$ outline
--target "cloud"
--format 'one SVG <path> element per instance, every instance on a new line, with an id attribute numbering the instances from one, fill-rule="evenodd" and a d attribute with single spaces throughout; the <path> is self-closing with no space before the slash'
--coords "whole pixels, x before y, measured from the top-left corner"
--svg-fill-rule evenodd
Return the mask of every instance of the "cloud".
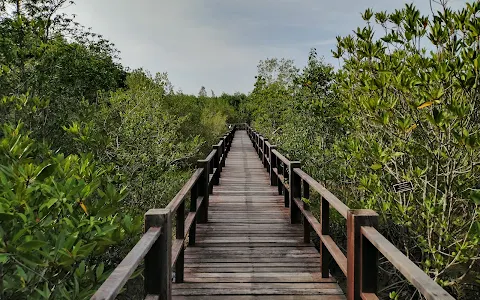
<path id="1" fill-rule="evenodd" d="M 236 91 L 247 92 L 252 89 L 258 61 L 270 57 L 280 57 L 291 58 L 302 64 L 306 61 L 309 49 L 315 46 L 319 55 L 324 55 L 327 62 L 335 62 L 331 56 L 330 49 L 334 49 L 336 36 L 350 34 L 353 29 L 364 24 L 359 14 L 369 7 L 379 10 L 391 10 L 404 6 L 405 1 L 395 0 L 373 0 L 369 1 L 345 0 L 328 1 L 324 0 L 142 0 L 135 1 L 123 0 L 77 0 L 77 4 L 68 8 L 68 12 L 75 13 L 79 22 L 114 42 L 121 52 L 122 62 L 132 68 L 143 67 L 153 73 L 167 71 L 173 84 L 182 88 L 184 92 L 196 94 L 202 85 L 218 94 L 223 91 L 231 93 Z M 427 0 L 414 1 L 423 13 L 430 13 L 429 5 Z M 454 6 L 461 6 L 464 1 L 455 1 Z"/>

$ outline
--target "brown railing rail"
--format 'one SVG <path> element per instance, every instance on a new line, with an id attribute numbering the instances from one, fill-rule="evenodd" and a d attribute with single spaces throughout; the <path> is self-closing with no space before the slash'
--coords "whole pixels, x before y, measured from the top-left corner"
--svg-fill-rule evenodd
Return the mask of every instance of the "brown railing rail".
<path id="1" fill-rule="evenodd" d="M 284 195 L 285 206 L 290 208 L 291 224 L 300 224 L 303 217 L 305 243 L 310 243 L 310 231 L 314 230 L 320 239 L 321 271 L 322 277 L 326 278 L 330 276 L 328 263 L 331 256 L 345 275 L 347 279 L 347 300 L 353 300 L 362 299 L 366 300 L 377 299 L 378 257 L 380 253 L 415 286 L 426 299 L 455 299 L 426 274 L 383 236 L 376 228 L 378 224 L 378 214 L 371 210 L 363 209 L 355 210 L 351 209 L 319 183 L 301 169 L 300 162 L 289 160 L 276 150 L 276 146 L 269 143 L 268 140 L 249 126 L 245 125 L 248 134 L 265 168 L 269 170 L 271 185 L 278 186 L 278 193 Z M 330 206 L 347 220 L 347 254 L 346 257 L 329 234 L 329 226 Z M 321 195 L 320 212 L 320 222 L 312 213 L 308 205 L 302 198 L 309 199 L 311 188 Z"/>
<path id="2" fill-rule="evenodd" d="M 175 267 L 175 283 L 184 282 L 184 252 L 186 239 L 188 236 L 188 245 L 195 245 L 196 223 L 204 223 L 208 222 L 209 197 L 214 185 L 218 185 L 220 176 L 236 130 L 246 126 L 242 125 L 231 125 L 229 131 L 221 138 L 219 143 L 213 146 L 213 149 L 206 159 L 198 161 L 196 170 L 189 180 L 166 207 L 165 209 L 150 209 L 145 215 L 145 222 L 144 233 L 139 241 L 91 298 L 95 300 L 113 300 L 120 292 L 123 287 L 140 263 L 144 260 L 144 286 L 146 299 L 152 300 L 157 299 L 171 299 L 172 268 Z M 187 216 L 185 212 L 185 197 L 190 193 L 190 207 Z M 172 220 L 173 216 L 175 221 L 175 239 L 172 238 Z"/>

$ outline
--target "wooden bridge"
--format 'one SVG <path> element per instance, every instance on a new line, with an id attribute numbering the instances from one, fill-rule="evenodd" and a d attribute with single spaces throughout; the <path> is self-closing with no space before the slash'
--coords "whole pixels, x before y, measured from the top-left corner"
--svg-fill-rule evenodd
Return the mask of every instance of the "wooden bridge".
<path id="1" fill-rule="evenodd" d="M 145 299 L 322 299 L 326 300 L 343 299 L 377 299 L 378 255 L 383 255 L 428 299 L 454 299 L 377 231 L 378 215 L 372 210 L 352 210 L 301 169 L 300 162 L 287 160 L 268 140 L 243 123 L 233 127 L 220 141 L 205 160 L 198 161 L 198 168 L 190 179 L 165 209 L 151 209 L 145 215 L 145 234 L 95 294 L 92 299 L 114 299 L 138 266 L 144 261 Z M 331 207 L 347 219 L 347 250 L 345 255 L 329 235 L 329 218 Z M 347 278 L 346 296 L 329 272 L 329 262 L 333 258 Z M 312 189 L 322 196 L 319 222 L 311 212 L 304 199 L 308 199 Z M 312 230 L 320 239 L 320 254 L 315 248 L 310 239 Z"/>

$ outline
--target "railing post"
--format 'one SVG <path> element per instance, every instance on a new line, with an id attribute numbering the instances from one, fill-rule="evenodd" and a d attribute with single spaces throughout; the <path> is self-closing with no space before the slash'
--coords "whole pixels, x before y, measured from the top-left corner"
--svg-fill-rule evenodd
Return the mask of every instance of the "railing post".
<path id="1" fill-rule="evenodd" d="M 208 163 L 209 167 L 208 184 L 208 190 L 209 194 L 212 194 L 213 192 L 213 187 L 215 180 L 215 176 L 213 175 L 214 169 L 214 157 L 212 157 Z M 212 175 L 212 185 L 210 185 L 210 175 Z"/>
<path id="2" fill-rule="evenodd" d="M 361 229 L 362 226 L 368 226 L 377 227 L 378 223 L 378 214 L 372 210 L 364 209 L 360 209 L 356 210 L 349 210 L 347 216 L 347 300 L 357 300 L 361 299 L 361 283 L 368 284 L 371 289 L 373 280 L 376 286 L 377 276 L 376 274 L 370 274 L 365 278 L 362 279 L 362 268 L 361 263 L 362 259 L 361 242 L 362 238 Z M 372 257 L 368 257 L 368 253 L 363 253 L 368 259 L 372 260 Z"/>
<path id="3" fill-rule="evenodd" d="M 283 174 L 283 167 L 284 169 L 283 161 L 279 161 L 278 157 L 276 158 L 277 162 L 277 169 L 278 175 L 284 175 Z M 284 186 L 279 177 L 279 176 L 277 177 L 278 187 L 278 191 L 279 195 L 282 195 L 283 193 L 283 188 Z M 285 204 L 285 207 L 287 207 L 287 204 Z"/>
<path id="4" fill-rule="evenodd" d="M 322 240 L 322 235 L 329 235 L 329 217 L 330 205 L 328 201 L 321 196 L 320 203 L 321 201 L 320 213 L 321 231 L 320 244 L 321 270 L 322 278 L 329 278 L 329 264 L 331 256 L 328 250 Z"/>
<path id="5" fill-rule="evenodd" d="M 310 224 L 305 216 L 303 217 L 304 237 L 304 243 L 310 243 L 310 236 L 311 228 Z M 306 181 L 302 180 L 303 182 L 303 198 L 308 199 L 310 198 L 310 192 L 309 185 Z M 305 201 L 301 201 L 303 202 L 303 206 L 306 211 L 309 211 L 310 209 L 309 205 Z"/>
<path id="6" fill-rule="evenodd" d="M 154 295 L 158 295 L 160 299 L 171 299 L 171 283 L 172 279 L 171 264 L 172 235 L 171 218 L 170 211 L 167 209 L 150 209 L 145 215 L 144 231 L 147 232 L 150 227 L 161 227 L 161 234 L 153 246 L 145 256 L 144 283 L 145 295 L 151 294 Z"/>
<path id="7" fill-rule="evenodd" d="M 267 163 L 267 150 L 266 141 L 268 141 L 268 138 L 264 138 L 264 140 L 262 142 L 263 145 L 262 146 L 263 151 L 262 158 L 262 162 L 264 167 L 266 167 Z"/>
<path id="8" fill-rule="evenodd" d="M 298 161 L 290 161 L 289 170 L 290 198 L 289 196 L 290 212 L 290 218 L 291 224 L 297 224 L 301 222 L 301 212 L 299 206 L 298 208 L 293 198 L 301 198 L 301 180 L 299 176 L 294 172 L 294 168 L 300 168 L 302 164 Z"/>
<path id="9" fill-rule="evenodd" d="M 378 286 L 377 275 L 378 277 L 379 251 L 365 236 L 361 235 L 361 259 L 360 263 L 361 275 L 360 280 L 361 292 L 367 293 L 376 294 L 378 290 Z"/>
<path id="10" fill-rule="evenodd" d="M 220 172 L 220 166 L 219 162 L 220 158 L 220 146 L 218 145 L 214 145 L 213 148 L 215 150 L 215 154 L 213 158 L 213 168 L 215 168 L 217 169 L 213 175 L 213 178 L 212 178 L 214 186 L 219 184 Z"/>
<path id="11" fill-rule="evenodd" d="M 202 174 L 198 180 L 199 187 L 198 192 L 199 196 L 203 196 L 203 201 L 198 213 L 199 217 L 197 220 L 198 223 L 208 223 L 208 217 L 209 195 L 209 160 L 197 160 L 197 168 L 203 168 Z"/>
<path id="12" fill-rule="evenodd" d="M 259 158 L 261 159 L 261 149 L 263 149 L 261 144 L 262 140 L 261 137 L 263 136 L 259 135 L 258 136 L 258 146 L 257 153 Z"/>
<path id="13" fill-rule="evenodd" d="M 282 184 L 282 186 L 284 198 L 285 207 L 289 208 L 290 206 L 290 201 L 289 190 L 286 185 L 286 180 L 289 180 L 288 167 L 285 163 L 282 163 L 282 173 L 284 180 L 284 184 Z M 290 182 L 287 183 L 290 184 Z"/>
<path id="14" fill-rule="evenodd" d="M 224 166 L 225 168 L 226 154 L 226 139 L 224 135 L 221 139 L 222 141 L 222 153 L 220 165 L 221 167 L 221 172 Z"/>
<path id="15" fill-rule="evenodd" d="M 269 150 L 270 164 L 270 171 L 269 169 L 270 175 L 270 184 L 273 186 L 277 185 L 278 178 L 277 177 L 273 169 L 277 167 L 277 159 L 275 155 L 276 154 L 273 154 L 272 150 L 276 149 L 276 147 L 275 145 L 271 145 Z"/>
<path id="16" fill-rule="evenodd" d="M 196 182 L 192 188 L 190 192 L 190 212 L 196 212 L 197 208 L 198 188 L 199 184 L 198 181 Z M 197 218 L 198 214 L 196 216 L 189 231 L 189 243 L 190 247 L 195 245 L 196 233 L 196 228 Z"/>
<path id="17" fill-rule="evenodd" d="M 182 202 L 177 209 L 176 214 L 176 239 L 180 240 L 184 240 L 185 222 L 185 201 Z M 184 280 L 184 254 L 185 250 L 183 245 L 175 264 L 175 283 L 182 283 Z"/>
<path id="18" fill-rule="evenodd" d="M 221 166 L 225 167 L 225 162 L 228 155 L 229 150 L 228 146 L 229 140 L 229 136 L 227 133 L 224 137 L 224 156 L 223 165 Z"/>

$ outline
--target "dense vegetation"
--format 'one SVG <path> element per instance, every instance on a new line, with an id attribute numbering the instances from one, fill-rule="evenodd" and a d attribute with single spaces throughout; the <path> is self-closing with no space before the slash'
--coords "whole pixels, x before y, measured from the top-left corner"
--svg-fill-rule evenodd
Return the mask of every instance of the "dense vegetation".
<path id="1" fill-rule="evenodd" d="M 195 97 L 174 91 L 166 73 L 152 76 L 142 70 L 129 71 L 119 64 L 114 46 L 99 35 L 90 32 L 58 10 L 69 2 L 62 0 L 0 1 L 0 120 L 2 128 L 0 145 L 0 299 L 88 299 L 140 236 L 143 213 L 149 208 L 165 206 L 188 178 L 197 159 L 203 158 L 211 146 L 226 129 L 226 122 L 236 122 L 234 105 L 242 95 L 214 97 Z"/>
<path id="2" fill-rule="evenodd" d="M 311 52 L 307 66 L 300 72 L 290 60 L 269 59 L 260 63 L 255 87 L 246 104 L 253 126 L 272 140 L 292 158 L 303 162 L 304 168 L 318 179 L 352 208 L 372 208 L 380 214 L 382 232 L 439 283 L 460 299 L 478 299 L 480 288 L 480 150 L 480 101 L 479 94 L 480 34 L 479 1 L 455 12 L 444 5 L 431 19 L 423 16 L 412 4 L 391 13 L 367 10 L 361 15 L 366 23 L 365 27 L 356 29 L 353 35 L 338 38 L 338 48 L 331 52 L 340 60 L 340 68 L 336 72 Z M 382 263 L 382 284 L 386 297 L 405 299 L 415 296 L 408 283 L 387 264 Z M 405 193 L 395 193 L 392 188 L 394 184 L 407 181 L 413 183 L 413 190 Z M 345 231 L 339 218 L 338 239 L 343 240 Z"/>
<path id="3" fill-rule="evenodd" d="M 254 90 L 247 96 L 242 94 L 209 96 L 204 86 L 198 96 L 186 95 L 175 90 L 166 73 L 151 75 L 143 70 L 128 70 L 119 63 L 114 45 L 59 12 L 68 0 L 0 0 L 0 279 L 0 299 L 87 299 L 137 240 L 141 231 L 142 215 L 148 208 L 165 206 L 190 175 L 196 160 L 204 156 L 229 123 L 246 121 L 273 141 L 290 157 L 301 161 L 305 169 L 351 207 L 372 208 L 380 214 L 382 232 L 439 283 L 460 299 L 478 299 L 480 287 L 480 134 L 479 64 L 480 40 L 479 1 L 456 12 L 444 6 L 432 18 L 425 17 L 412 5 L 391 13 L 364 11 L 365 27 L 357 29 L 354 35 L 338 38 L 338 46 L 332 54 L 341 62 L 338 70 L 327 64 L 312 49 L 306 66 L 301 70 L 289 59 L 269 59 L 260 62 Z M 406 299 L 419 296 L 387 263 L 382 263 L 382 287 L 385 298 Z M 392 191 L 392 185 L 404 181 L 412 182 L 414 190 L 400 194 Z M 334 217 L 338 240 L 344 240 L 344 221 Z"/>

